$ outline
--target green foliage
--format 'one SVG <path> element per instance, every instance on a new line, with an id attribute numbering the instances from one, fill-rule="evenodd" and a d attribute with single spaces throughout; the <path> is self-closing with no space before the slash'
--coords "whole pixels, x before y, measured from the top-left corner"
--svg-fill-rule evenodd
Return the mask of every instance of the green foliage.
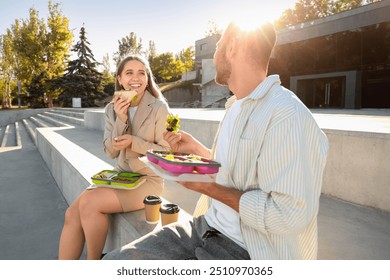
<path id="1" fill-rule="evenodd" d="M 153 60 L 153 58 L 157 56 L 157 52 L 155 44 L 155 42 L 151 40 L 150 42 L 149 40 L 149 48 L 146 50 L 145 55 L 147 58 L 149 62 L 149 64 L 151 64 Z"/>
<path id="2" fill-rule="evenodd" d="M 154 75 L 158 83 L 179 80 L 183 72 L 194 70 L 194 58 L 195 54 L 193 46 L 179 52 L 174 57 L 173 53 L 169 52 L 157 54 L 156 47 L 154 41 L 149 41 L 149 47 L 145 50 L 142 49 L 142 39 L 138 39 L 137 35 L 132 31 L 130 35 L 125 37 L 118 41 L 118 51 L 114 55 L 114 60 L 116 65 L 125 57 L 130 54 L 139 54 L 143 55 L 147 58 Z"/>
<path id="3" fill-rule="evenodd" d="M 79 41 L 73 46 L 72 51 L 76 52 L 78 58 L 69 62 L 64 76 L 54 80 L 52 84 L 54 88 L 62 90 L 59 100 L 63 106 L 69 107 L 72 103 L 72 98 L 81 98 L 83 108 L 84 107 L 90 107 L 95 106 L 95 100 L 102 100 L 105 96 L 102 91 L 101 82 L 102 78 L 102 74 L 97 71 L 97 67 L 99 63 L 95 60 L 91 50 L 89 47 L 90 44 L 87 40 L 85 28 L 83 26 L 80 31 Z"/>
<path id="4" fill-rule="evenodd" d="M 12 47 L 12 37 L 9 30 L 8 30 L 7 34 L 0 37 L 0 47 L 1 45 L 0 54 L 0 67 L 1 71 L 0 88 L 0 92 L 2 92 L 1 99 L 2 108 L 11 108 L 11 92 L 12 88 L 11 86 L 13 74 L 14 57 Z"/>
<path id="5" fill-rule="evenodd" d="M 68 57 L 69 50 L 73 36 L 69 30 L 68 26 L 69 20 L 60 13 L 59 4 L 52 5 L 51 1 L 48 2 L 49 16 L 46 21 L 38 17 L 38 11 L 33 8 L 29 9 L 29 18 L 15 21 L 7 30 L 7 34 L 3 36 L 2 55 L 0 65 L 3 74 L 1 78 L 5 79 L 5 84 L 7 85 L 6 94 L 10 93 L 11 89 L 9 85 L 11 80 L 15 79 L 21 82 L 23 94 L 28 89 L 36 88 L 38 85 L 44 88 L 34 91 L 44 93 L 48 98 L 49 106 L 52 106 L 52 100 L 59 94 L 58 90 L 52 89 L 50 81 L 63 74 Z M 44 79 L 38 82 L 37 79 Z"/>
<path id="6" fill-rule="evenodd" d="M 47 20 L 48 31 L 46 37 L 45 45 L 46 55 L 46 78 L 49 83 L 43 83 L 45 86 L 45 92 L 48 98 L 50 108 L 52 105 L 52 100 L 57 98 L 60 93 L 60 91 L 51 87 L 50 80 L 55 79 L 63 75 L 66 67 L 66 63 L 69 58 L 69 51 L 72 42 L 73 36 L 68 27 L 70 20 L 62 15 L 59 10 L 59 4 L 51 5 L 49 1 L 49 16 Z"/>
<path id="7" fill-rule="evenodd" d="M 187 49 L 183 50 L 176 55 L 176 59 L 181 61 L 183 64 L 183 72 L 186 72 L 194 70 L 195 63 L 194 62 L 195 52 L 193 47 L 188 47 Z"/>
<path id="8" fill-rule="evenodd" d="M 27 87 L 27 91 L 29 94 L 29 96 L 25 97 L 25 101 L 29 103 L 31 108 L 41 108 L 46 107 L 47 100 L 44 83 L 47 78 L 47 73 L 45 72 L 41 72 L 38 76 L 34 77 Z"/>
<path id="9" fill-rule="evenodd" d="M 275 28 L 283 28 L 300 23 L 307 21 L 325 17 L 328 16 L 356 8 L 368 3 L 373 3 L 381 0 L 365 0 L 367 1 L 359 0 L 298 0 L 294 6 L 294 8 L 285 10 L 282 15 L 275 23 Z"/>
<path id="10" fill-rule="evenodd" d="M 45 41 L 46 27 L 44 21 L 38 18 L 38 11 L 30 8 L 29 13 L 30 16 L 28 20 L 15 20 L 15 24 L 11 26 L 13 49 L 15 53 L 15 67 L 14 67 L 16 78 L 24 84 L 27 84 L 31 82 L 33 77 L 39 75 L 42 70 L 45 69 Z"/>
<path id="11" fill-rule="evenodd" d="M 163 82 L 178 81 L 181 77 L 182 73 L 194 70 L 194 58 L 195 54 L 192 46 L 188 48 L 183 50 L 174 56 L 169 52 L 157 55 L 153 57 L 149 57 L 150 61 L 149 61 L 152 71 L 156 78 L 157 82 L 161 83 Z"/>
<path id="12" fill-rule="evenodd" d="M 152 59 L 151 68 L 158 82 L 163 82 L 179 80 L 181 75 L 184 71 L 184 65 L 182 61 L 174 57 L 172 53 L 169 52 L 158 55 Z"/>
<path id="13" fill-rule="evenodd" d="M 131 32 L 130 35 L 124 37 L 120 40 L 118 40 L 119 48 L 118 46 L 118 51 L 114 53 L 114 60 L 117 66 L 119 62 L 127 56 L 131 54 L 141 54 L 142 52 L 142 39 L 138 39 L 136 34 L 133 32 Z"/>
<path id="14" fill-rule="evenodd" d="M 103 58 L 102 67 L 103 65 L 102 80 L 101 85 L 103 89 L 103 92 L 109 95 L 111 95 L 114 93 L 115 89 L 115 80 L 114 76 L 111 72 L 110 69 L 109 56 L 107 53 Z"/>

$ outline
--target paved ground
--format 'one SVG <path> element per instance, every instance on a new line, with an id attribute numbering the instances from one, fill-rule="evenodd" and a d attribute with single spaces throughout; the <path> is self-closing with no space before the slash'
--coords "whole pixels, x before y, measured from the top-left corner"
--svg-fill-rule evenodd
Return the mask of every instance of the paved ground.
<path id="1" fill-rule="evenodd" d="M 21 149 L 13 149 L 1 148 L 0 154 L 0 259 L 38 260 L 43 259 L 57 259 L 58 239 L 62 228 L 63 218 L 67 205 L 52 176 L 35 145 L 30 141 L 24 141 Z M 26 134 L 21 140 L 30 140 Z"/>
<path id="2" fill-rule="evenodd" d="M 12 259 L 21 260 L 44 260 L 57 258 L 58 241 L 62 226 L 64 213 L 67 205 L 57 187 L 55 182 L 36 148 L 26 135 L 22 135 L 23 148 L 0 148 L 0 260 Z M 390 260 L 390 213 L 355 205 L 328 197 L 321 197 L 319 220 L 319 259 L 347 259 L 351 260 L 368 259 L 383 259 Z M 108 160 L 100 149 L 101 132 L 82 128 L 63 130 L 64 135 L 81 146 L 105 160 Z M 383 118 L 381 114 L 367 115 L 366 119 L 375 119 L 376 124 L 381 123 L 378 127 L 385 127 L 389 125 L 389 118 Z M 181 205 L 186 205 L 185 210 L 191 213 L 195 205 L 194 201 L 188 196 L 183 196 Z M 170 183 L 164 196 L 168 198 L 180 192 L 179 186 Z M 329 118 L 336 118 L 335 114 L 329 114 Z M 350 120 L 357 116 L 345 116 Z M 365 117 L 360 115 L 358 121 Z M 384 116 L 389 116 L 388 111 Z"/>

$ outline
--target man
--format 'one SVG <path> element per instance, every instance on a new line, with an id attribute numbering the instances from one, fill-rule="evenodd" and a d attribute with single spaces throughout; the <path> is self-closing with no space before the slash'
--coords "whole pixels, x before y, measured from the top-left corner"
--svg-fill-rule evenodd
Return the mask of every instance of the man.
<path id="1" fill-rule="evenodd" d="M 272 24 L 264 24 L 254 30 L 243 30 L 235 23 L 230 23 L 217 45 L 214 60 L 217 72 L 215 82 L 229 87 L 234 96 L 229 99 L 226 105 L 226 115 L 222 121 L 212 150 L 210 151 L 190 135 L 182 131 L 178 133 L 166 132 L 164 137 L 173 150 L 214 158 L 222 164 L 215 181 L 211 183 L 181 182 L 184 187 L 203 194 L 197 206 L 194 221 L 186 224 L 177 223 L 133 242 L 107 255 L 106 259 L 315 259 L 317 255 L 317 219 L 323 174 L 328 148 L 327 138 L 316 123 L 311 113 L 292 92 L 282 87 L 278 75 L 267 76 L 269 59 L 276 40 L 276 33 Z"/>

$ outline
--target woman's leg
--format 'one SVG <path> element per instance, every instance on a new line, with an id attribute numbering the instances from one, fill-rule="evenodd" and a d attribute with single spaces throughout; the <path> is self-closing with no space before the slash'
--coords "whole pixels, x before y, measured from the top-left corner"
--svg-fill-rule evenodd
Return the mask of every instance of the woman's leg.
<path id="1" fill-rule="evenodd" d="M 59 248 L 58 259 L 79 259 L 82 253 L 85 241 L 84 237 L 84 233 L 81 224 L 80 216 L 79 211 L 79 202 L 83 192 L 69 207 L 66 211 L 64 224 L 61 235 L 59 244 Z"/>
<path id="2" fill-rule="evenodd" d="M 107 188 L 97 188 L 97 189 L 86 191 L 80 199 L 79 208 L 81 224 L 84 232 L 87 249 L 87 259 L 100 259 L 104 246 L 109 226 L 109 222 L 107 214 L 123 212 L 120 202 L 115 192 L 115 190 Z"/>

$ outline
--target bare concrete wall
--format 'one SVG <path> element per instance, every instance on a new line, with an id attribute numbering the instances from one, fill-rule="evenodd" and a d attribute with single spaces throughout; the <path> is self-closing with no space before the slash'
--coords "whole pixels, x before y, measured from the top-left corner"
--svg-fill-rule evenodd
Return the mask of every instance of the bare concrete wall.
<path id="1" fill-rule="evenodd" d="M 193 102 L 201 99 L 199 91 L 194 86 L 192 87 L 175 88 L 163 92 L 163 94 L 172 108 L 177 106 L 180 107 L 186 104 L 187 103 Z"/>
<path id="2" fill-rule="evenodd" d="M 354 203 L 390 211 L 390 163 L 389 159 L 390 151 L 390 134 L 373 133 L 351 132 L 332 130 L 325 130 L 330 144 L 330 148 L 324 176 L 323 189 L 323 193 L 329 195 Z"/>
<path id="3" fill-rule="evenodd" d="M 34 115 L 39 114 L 48 110 L 50 110 L 46 108 L 42 108 L 44 109 L 27 109 L 17 110 L 19 109 L 13 110 L 0 110 L 0 126 L 5 126 L 9 124 L 16 122 L 14 121 L 19 121 L 25 118 L 27 118 Z"/>

